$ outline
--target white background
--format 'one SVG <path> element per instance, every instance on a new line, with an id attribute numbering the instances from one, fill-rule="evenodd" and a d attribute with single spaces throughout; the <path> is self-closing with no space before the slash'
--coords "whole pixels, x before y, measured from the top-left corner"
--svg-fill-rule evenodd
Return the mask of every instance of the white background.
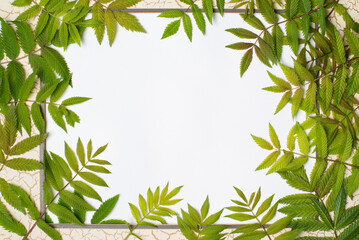
<path id="1" fill-rule="evenodd" d="M 238 14 L 228 14 L 223 18 L 216 14 L 214 26 L 207 25 L 207 32 L 205 38 L 195 29 L 192 44 L 186 37 L 181 26 L 179 34 L 164 40 L 160 40 L 166 25 L 170 20 L 157 18 L 157 14 L 136 14 L 149 34 L 134 33 L 120 30 L 111 49 L 108 45 L 106 38 L 100 47 L 92 31 L 85 32 L 83 47 L 72 46 L 64 54 L 73 75 L 73 89 L 67 91 L 65 98 L 73 96 L 91 96 L 92 100 L 72 109 L 81 116 L 81 123 L 74 128 L 69 128 L 67 135 L 51 120 L 47 121 L 50 135 L 47 141 L 47 150 L 64 156 L 64 139 L 75 149 L 79 135 L 85 144 L 91 138 L 96 148 L 109 142 L 108 150 L 98 158 L 110 160 L 112 175 L 103 176 L 111 188 L 95 187 L 104 200 L 120 193 L 120 199 L 117 207 L 111 217 L 133 221 L 127 202 L 137 203 L 139 193 L 145 195 L 148 187 L 164 186 L 169 180 L 171 189 L 180 185 L 185 185 L 178 196 L 185 200 L 175 209 L 186 208 L 187 202 L 199 209 L 208 193 L 211 205 L 211 213 L 231 204 L 230 199 L 238 199 L 232 186 L 240 188 L 248 195 L 262 186 L 262 199 L 276 193 L 275 199 L 293 192 L 279 176 L 273 174 L 266 177 L 265 171 L 254 172 L 256 168 L 270 152 L 259 148 L 251 138 L 250 133 L 268 139 L 268 122 L 272 123 L 284 145 L 287 133 L 293 124 L 288 105 L 282 112 L 273 116 L 276 106 L 282 95 L 267 92 L 260 89 L 272 84 L 266 72 L 268 69 L 255 59 L 242 79 L 239 75 L 240 60 L 244 52 L 225 48 L 226 45 L 242 40 L 223 30 L 234 27 L 247 27 Z M 276 68 L 270 71 L 281 77 L 281 71 Z M 234 223 L 228 219 L 222 219 L 220 223 Z M 175 218 L 168 221 L 175 224 Z"/>

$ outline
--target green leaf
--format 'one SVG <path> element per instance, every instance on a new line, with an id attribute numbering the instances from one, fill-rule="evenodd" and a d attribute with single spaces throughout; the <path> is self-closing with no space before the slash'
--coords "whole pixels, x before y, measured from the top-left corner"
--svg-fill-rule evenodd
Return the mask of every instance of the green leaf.
<path id="1" fill-rule="evenodd" d="M 224 11 L 225 1 L 223 0 L 216 0 L 216 5 L 218 10 L 221 15 L 222 17 L 224 13 Z"/>
<path id="2" fill-rule="evenodd" d="M 33 159 L 21 158 L 14 158 L 12 159 L 7 161 L 3 164 L 5 165 L 9 168 L 14 169 L 20 171 L 32 171 L 37 170 L 42 168 L 42 164 L 37 160 Z"/>
<path id="3" fill-rule="evenodd" d="M 207 17 L 208 21 L 212 24 L 213 10 L 213 4 L 212 0 L 202 0 L 203 9 L 205 13 L 205 14 Z"/>
<path id="4" fill-rule="evenodd" d="M 322 7 L 324 4 L 325 0 L 318 0 L 317 3 L 318 8 L 319 6 L 318 15 L 318 22 L 322 31 L 323 36 L 325 34 L 326 24 L 326 12 L 324 7 Z"/>
<path id="5" fill-rule="evenodd" d="M 273 147 L 269 142 L 262 138 L 254 136 L 255 135 L 251 135 L 253 139 L 259 147 L 260 147 L 267 150 L 272 150 L 273 148 Z"/>
<path id="6" fill-rule="evenodd" d="M 253 55 L 253 50 L 252 48 L 248 50 L 247 50 L 243 56 L 241 60 L 240 67 L 240 76 L 242 77 L 243 75 L 247 70 L 252 61 Z"/>
<path id="7" fill-rule="evenodd" d="M 109 8 L 116 10 L 126 9 L 135 5 L 141 1 L 139 0 L 116 0 L 112 2 L 109 6 Z"/>
<path id="8" fill-rule="evenodd" d="M 275 151 L 271 153 L 270 153 L 256 169 L 256 171 L 268 168 L 269 167 L 276 161 L 280 154 L 280 151 Z"/>
<path id="9" fill-rule="evenodd" d="M 267 229 L 268 234 L 275 234 L 281 231 L 288 226 L 292 219 L 292 217 L 287 217 L 289 216 L 282 218 L 271 224 Z"/>
<path id="10" fill-rule="evenodd" d="M 95 2 L 92 7 L 92 19 L 95 21 L 97 21 L 103 24 L 105 23 L 105 12 L 102 6 L 103 5 L 98 2 Z M 104 35 L 105 27 L 104 25 L 100 25 L 102 26 L 98 26 L 94 27 L 95 34 L 98 41 L 101 44 Z"/>
<path id="11" fill-rule="evenodd" d="M 131 212 L 137 223 L 139 223 L 141 219 L 141 215 L 140 212 L 136 206 L 130 203 L 129 202 L 129 207 L 130 205 Z"/>
<path id="12" fill-rule="evenodd" d="M 257 213 L 256 211 L 256 216 L 259 216 L 269 208 L 271 204 L 272 200 L 274 196 L 273 194 L 272 196 L 271 196 L 262 202 L 262 203 L 258 208 Z"/>
<path id="13" fill-rule="evenodd" d="M 280 66 L 288 81 L 292 84 L 296 86 L 301 86 L 301 84 L 299 78 L 294 69 L 286 66 L 282 64 L 280 64 Z"/>
<path id="14" fill-rule="evenodd" d="M 91 187 L 85 183 L 80 181 L 72 181 L 70 184 L 74 189 L 82 195 L 84 195 L 84 196 L 99 200 L 99 201 L 103 201 L 102 200 L 99 194 Z"/>
<path id="15" fill-rule="evenodd" d="M 281 28 L 277 25 L 273 27 L 272 33 L 275 43 L 275 52 L 278 60 L 280 60 L 282 55 L 283 45 L 283 40 L 284 34 Z"/>
<path id="16" fill-rule="evenodd" d="M 202 225 L 206 226 L 211 225 L 217 222 L 223 212 L 223 209 L 219 211 L 218 212 L 211 215 L 206 219 L 204 221 Z"/>
<path id="17" fill-rule="evenodd" d="M 257 6 L 260 12 L 266 21 L 270 24 L 276 24 L 278 20 L 277 16 L 274 10 L 273 6 L 271 6 L 267 0 L 256 0 Z"/>
<path id="18" fill-rule="evenodd" d="M 70 72 L 66 62 L 64 58 L 58 51 L 54 49 L 49 47 L 46 47 L 42 49 L 42 55 L 47 62 L 50 63 L 51 68 L 58 73 L 61 77 L 65 79 L 69 77 L 70 76 Z M 70 32 L 71 34 L 71 29 Z"/>
<path id="19" fill-rule="evenodd" d="M 229 29 L 226 29 L 227 32 L 231 33 L 236 36 L 240 38 L 250 39 L 254 39 L 258 38 L 258 35 L 246 29 L 242 28 L 233 28 Z"/>
<path id="20" fill-rule="evenodd" d="M 7 145 L 5 149 L 3 149 L 4 153 L 8 154 L 9 152 L 9 147 L 10 147 L 15 143 L 17 135 L 17 120 L 16 111 L 14 106 L 10 106 L 7 111 L 5 115 L 5 121 L 3 129 L 4 130 L 4 134 L 3 136 L 7 143 L 6 145 Z"/>
<path id="21" fill-rule="evenodd" d="M 104 180 L 96 175 L 90 172 L 81 172 L 80 171 L 79 176 L 88 182 L 93 184 L 96 185 L 105 187 L 109 187 L 108 186 Z"/>
<path id="22" fill-rule="evenodd" d="M 110 214 L 117 203 L 118 199 L 119 199 L 119 195 L 117 195 L 105 201 L 96 211 L 93 216 L 91 220 L 91 224 L 98 224 Z"/>
<path id="23" fill-rule="evenodd" d="M 303 100 L 304 92 L 305 91 L 301 88 L 298 88 L 295 92 L 292 98 L 292 107 L 291 111 L 292 115 L 292 118 L 294 118 L 298 111 Z"/>
<path id="24" fill-rule="evenodd" d="M 96 151 L 92 156 L 92 158 L 94 158 L 100 154 L 104 151 L 105 151 L 108 145 L 107 143 L 106 145 L 104 145 L 97 149 Z"/>
<path id="25" fill-rule="evenodd" d="M 288 91 L 284 94 L 283 95 L 280 101 L 277 106 L 275 113 L 276 114 L 282 109 L 286 106 L 290 99 L 292 95 L 292 92 L 290 91 Z"/>
<path id="26" fill-rule="evenodd" d="M 309 183 L 307 178 L 304 178 L 296 174 L 292 171 L 286 171 L 284 172 L 279 172 L 279 175 L 284 179 L 285 179 L 288 185 L 296 189 L 309 192 L 313 190 L 312 189 Z"/>
<path id="27" fill-rule="evenodd" d="M 289 2 L 288 0 L 285 6 L 285 10 L 286 14 L 288 17 L 288 18 L 292 18 L 295 17 L 298 11 L 299 7 L 299 0 L 290 0 Z"/>
<path id="28" fill-rule="evenodd" d="M 92 98 L 82 97 L 71 97 L 67 99 L 66 99 L 63 101 L 62 101 L 61 105 L 65 106 L 69 106 L 79 104 L 87 101 L 91 99 Z"/>
<path id="29" fill-rule="evenodd" d="M 37 226 L 48 236 L 52 239 L 55 240 L 62 240 L 62 238 L 59 232 L 58 232 L 43 220 L 41 219 L 40 218 L 37 222 Z"/>
<path id="30" fill-rule="evenodd" d="M 55 162 L 59 165 L 59 170 L 62 176 L 69 182 L 71 182 L 72 178 L 72 173 L 69 166 L 68 165 L 63 158 L 56 154 L 52 152 L 51 151 L 51 156 Z"/>
<path id="31" fill-rule="evenodd" d="M 22 202 L 24 207 L 27 209 L 30 216 L 33 220 L 37 220 L 40 216 L 40 212 L 39 211 L 32 200 L 30 198 L 28 193 L 26 192 L 21 188 L 15 185 L 11 184 L 10 183 L 11 188 L 18 194 Z"/>
<path id="32" fill-rule="evenodd" d="M 207 216 L 209 209 L 209 199 L 207 195 L 206 199 L 203 204 L 201 208 L 201 213 L 202 219 L 205 219 Z"/>
<path id="33" fill-rule="evenodd" d="M 36 101 L 38 102 L 42 102 L 46 100 L 55 90 L 57 87 L 57 81 L 53 83 L 49 83 L 42 87 L 38 93 L 37 93 L 36 97 Z"/>
<path id="34" fill-rule="evenodd" d="M 296 72 L 302 80 L 303 81 L 314 81 L 314 77 L 313 76 L 306 68 L 307 67 L 302 66 L 298 61 L 294 60 L 294 68 Z"/>
<path id="35" fill-rule="evenodd" d="M 198 238 L 197 237 L 193 232 L 189 226 L 178 216 L 177 217 L 177 222 L 182 233 L 186 238 L 190 240 L 194 240 Z"/>
<path id="36" fill-rule="evenodd" d="M 320 217 L 327 226 L 332 229 L 334 226 L 331 218 L 327 210 L 319 201 L 315 199 L 311 199 L 314 206 L 314 207 L 318 213 Z"/>
<path id="37" fill-rule="evenodd" d="M 247 15 L 247 16 L 244 14 L 240 14 L 240 15 L 245 22 L 251 26 L 259 30 L 265 30 L 265 27 L 261 21 L 254 15 Z"/>
<path id="38" fill-rule="evenodd" d="M 69 30 L 66 23 L 64 22 L 62 22 L 62 23 L 59 30 L 59 36 L 61 45 L 65 48 L 68 46 L 69 36 Z"/>
<path id="39" fill-rule="evenodd" d="M 27 6 L 31 4 L 31 0 L 15 0 L 11 3 L 13 6 L 22 7 Z"/>
<path id="40" fill-rule="evenodd" d="M 182 17 L 186 14 L 182 11 L 178 10 L 168 10 L 163 12 L 157 17 L 170 18 L 177 18 Z"/>
<path id="41" fill-rule="evenodd" d="M 334 38 L 335 36 L 334 42 L 335 40 L 333 48 L 334 57 L 338 64 L 342 64 L 346 62 L 345 51 L 344 44 L 342 39 L 340 35 L 337 30 L 334 30 Z"/>
<path id="42" fill-rule="evenodd" d="M 294 21 L 290 21 L 286 23 L 286 27 L 287 37 L 288 43 L 292 50 L 294 54 L 296 54 L 298 53 L 299 45 L 299 33 L 297 23 Z"/>
<path id="43" fill-rule="evenodd" d="M 14 21 L 14 23 L 17 29 L 17 34 L 20 45 L 23 51 L 28 54 L 34 50 L 35 46 L 35 40 L 34 35 L 30 27 L 27 23 L 23 22 Z"/>
<path id="44" fill-rule="evenodd" d="M 263 231 L 257 231 L 259 230 L 251 232 L 241 234 L 241 235 L 235 238 L 237 240 L 259 240 L 266 236 L 266 233 Z"/>
<path id="45" fill-rule="evenodd" d="M 4 200 L 13 207 L 18 210 L 24 214 L 25 214 L 25 210 L 22 202 L 18 195 L 11 187 L 3 178 L 0 178 L 0 192 Z"/>
<path id="46" fill-rule="evenodd" d="M 184 14 L 182 18 L 182 19 L 184 30 L 186 34 L 190 41 L 192 41 L 192 34 L 193 30 L 191 18 L 186 14 Z"/>
<path id="47" fill-rule="evenodd" d="M 31 114 L 33 122 L 36 127 L 40 132 L 40 133 L 44 133 L 45 131 L 45 123 L 41 110 L 40 104 L 36 103 L 33 103 L 31 107 Z"/>
<path id="48" fill-rule="evenodd" d="M 269 133 L 271 141 L 273 144 L 273 146 L 279 149 L 281 148 L 280 142 L 276 133 L 274 129 L 270 123 L 269 126 Z"/>
<path id="49" fill-rule="evenodd" d="M 252 224 L 247 224 L 240 226 L 234 231 L 231 233 L 245 233 L 252 232 L 256 230 L 262 226 L 258 223 L 254 223 Z"/>
<path id="50" fill-rule="evenodd" d="M 74 209 L 86 211 L 94 211 L 95 209 L 88 203 L 80 197 L 77 195 L 69 191 L 65 190 L 64 190 L 60 192 L 60 198 L 66 203 L 74 208 Z"/>
<path id="51" fill-rule="evenodd" d="M 238 42 L 236 43 L 225 46 L 228 48 L 230 48 L 236 50 L 245 50 L 253 46 L 254 46 L 253 43 Z"/>
<path id="52" fill-rule="evenodd" d="M 358 218 L 359 210 L 359 205 L 356 205 L 356 206 L 346 209 L 343 215 L 339 220 L 336 227 L 339 229 L 346 227 L 356 220 Z"/>
<path id="53" fill-rule="evenodd" d="M 8 65 L 6 70 L 6 74 L 9 84 L 10 87 L 10 91 L 14 99 L 18 100 L 19 98 L 19 93 L 24 81 L 25 81 L 25 72 L 23 68 L 22 64 L 16 61 L 11 61 Z"/>
<path id="54" fill-rule="evenodd" d="M 324 127 L 319 123 L 316 127 L 316 141 L 318 157 L 320 158 L 324 158 L 328 155 L 327 136 Z"/>
<path id="55" fill-rule="evenodd" d="M 83 225 L 71 211 L 67 209 L 67 208 L 55 203 L 51 203 L 48 207 L 49 211 L 50 211 L 57 216 L 67 222 L 72 223 L 79 225 Z"/>
<path id="56" fill-rule="evenodd" d="M 127 30 L 138 32 L 146 33 L 145 29 L 143 27 L 139 22 L 137 18 L 133 15 L 125 12 L 115 11 L 114 13 L 113 11 L 116 20 L 119 24 Z"/>
<path id="57" fill-rule="evenodd" d="M 346 199 L 347 195 L 346 194 L 343 186 L 342 186 L 337 197 L 335 201 L 334 212 L 334 224 L 336 227 L 338 223 L 342 217 L 345 211 Z"/>
<path id="58" fill-rule="evenodd" d="M 255 219 L 255 216 L 247 214 L 241 213 L 236 213 L 228 215 L 224 216 L 232 219 L 233 219 L 237 221 L 246 221 L 250 220 Z"/>
<path id="59" fill-rule="evenodd" d="M 7 57 L 13 60 L 19 55 L 20 50 L 18 42 L 16 36 L 15 32 L 10 25 L 9 25 L 1 18 L 0 17 L 1 25 L 1 35 L 3 42 L 3 46 Z"/>
<path id="60" fill-rule="evenodd" d="M 18 120 L 21 125 L 26 131 L 28 135 L 31 135 L 31 124 L 30 113 L 28 108 L 25 103 L 21 102 L 19 103 L 18 104 L 16 109 L 17 111 Z"/>
<path id="61" fill-rule="evenodd" d="M 26 235 L 27 231 L 26 229 L 21 223 L 14 219 L 13 218 L 10 213 L 5 206 L 1 200 L 0 202 L 0 226 L 1 226 L 6 230 L 15 233 L 20 236 L 22 236 Z"/>
<path id="62" fill-rule="evenodd" d="M 38 15 L 41 11 L 41 7 L 38 5 L 33 5 L 33 6 L 20 13 L 16 19 L 18 21 L 22 21 L 30 19 Z"/>
<path id="63" fill-rule="evenodd" d="M 65 153 L 66 159 L 68 162 L 71 168 L 76 172 L 80 171 L 79 170 L 77 158 L 74 152 L 65 141 Z"/>
<path id="64" fill-rule="evenodd" d="M 66 132 L 67 132 L 66 125 L 65 120 L 64 122 L 63 116 L 59 109 L 54 103 L 50 103 L 48 106 L 48 110 L 50 115 L 56 124 L 60 127 Z"/>
<path id="65" fill-rule="evenodd" d="M 339 160 L 342 162 L 343 162 L 349 158 L 351 156 L 353 140 L 351 135 L 348 129 L 346 129 L 345 134 L 345 139 L 343 143 L 342 144 L 342 150 L 339 156 Z"/>
<path id="66" fill-rule="evenodd" d="M 359 39 L 347 28 L 345 28 L 344 31 L 346 39 L 348 42 L 351 53 L 355 56 L 359 56 Z"/>
<path id="67" fill-rule="evenodd" d="M 301 153 L 305 154 L 305 155 L 309 154 L 310 148 L 309 140 L 307 136 L 307 135 L 303 129 L 300 125 L 301 124 L 297 123 L 297 136 L 299 148 Z"/>
<path id="68" fill-rule="evenodd" d="M 273 218 L 275 215 L 277 211 L 278 203 L 275 204 L 275 205 L 271 207 L 267 213 L 262 217 L 261 222 L 263 224 L 267 223 L 268 222 L 273 219 Z"/>
<path id="69" fill-rule="evenodd" d="M 337 77 L 335 78 L 334 87 L 334 98 L 336 103 L 339 104 L 342 98 L 345 91 L 346 85 L 346 80 L 348 76 L 349 72 L 347 66 L 343 65 L 338 69 L 337 73 Z"/>
<path id="70" fill-rule="evenodd" d="M 178 32 L 181 21 L 182 20 L 177 20 L 172 22 L 167 25 L 166 29 L 165 29 L 161 39 L 164 39 L 173 35 L 177 33 Z"/>
<path id="71" fill-rule="evenodd" d="M 107 35 L 109 40 L 109 44 L 111 47 L 113 43 L 116 35 L 117 29 L 116 20 L 113 12 L 109 9 L 108 8 L 105 12 L 105 23 L 107 30 Z"/>
<path id="72" fill-rule="evenodd" d="M 356 221 L 347 228 L 339 235 L 337 239 L 344 240 L 349 240 L 357 238 L 357 237 L 359 233 L 359 221 Z"/>
<path id="73" fill-rule="evenodd" d="M 48 134 L 47 133 L 45 134 L 41 134 L 30 137 L 23 140 L 18 143 L 10 149 L 10 151 L 9 155 L 19 155 L 23 154 L 40 145 L 46 138 Z"/>
<path id="74" fill-rule="evenodd" d="M 306 90 L 306 95 L 304 99 L 304 106 L 305 110 L 308 114 L 312 113 L 316 106 L 317 87 L 317 85 L 315 82 L 311 82 L 308 87 L 307 92 Z"/>
<path id="75" fill-rule="evenodd" d="M 193 16 L 197 25 L 199 29 L 202 33 L 203 34 L 205 34 L 206 25 L 205 24 L 205 20 L 203 14 L 199 8 L 196 4 L 193 4 L 191 7 Z"/>
<path id="76" fill-rule="evenodd" d="M 83 166 L 85 165 L 85 152 L 84 148 L 83 143 L 82 143 L 80 138 L 78 138 L 77 146 L 76 151 L 78 157 L 80 161 Z"/>
<path id="77" fill-rule="evenodd" d="M 292 230 L 288 232 L 286 232 L 276 237 L 275 240 L 292 240 L 296 239 L 296 238 L 301 232 L 301 230 Z"/>
<path id="78" fill-rule="evenodd" d="M 23 83 L 21 88 L 19 92 L 19 99 L 23 101 L 27 100 L 30 94 L 32 89 L 33 89 L 36 75 L 37 74 L 34 73 L 30 74 L 24 83 Z"/>
<path id="79" fill-rule="evenodd" d="M 49 18 L 49 14 L 45 11 L 41 13 L 39 17 L 34 31 L 35 33 L 35 37 L 38 38 L 38 37 L 44 30 L 48 22 Z"/>

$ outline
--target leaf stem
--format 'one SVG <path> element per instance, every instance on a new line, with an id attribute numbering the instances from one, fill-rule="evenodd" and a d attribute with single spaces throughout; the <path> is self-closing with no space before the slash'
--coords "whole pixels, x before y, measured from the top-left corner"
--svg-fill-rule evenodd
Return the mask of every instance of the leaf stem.
<path id="1" fill-rule="evenodd" d="M 60 189 L 47 205 L 45 207 L 43 211 L 39 217 L 32 226 L 27 232 L 25 236 L 21 239 L 23 240 L 27 239 L 28 235 L 29 236 L 36 226 L 39 220 L 42 219 L 46 212 L 50 204 L 54 202 L 57 197 L 58 197 L 60 193 L 66 189 L 74 180 L 78 175 L 84 168 L 87 165 L 88 161 L 87 161 L 84 166 L 80 169 L 70 181 Z"/>
<path id="2" fill-rule="evenodd" d="M 23 56 L 10 61 L 6 61 L 0 62 L 0 64 L 7 64 L 13 61 L 16 61 L 27 58 L 29 55 L 36 53 L 42 50 L 42 47 L 41 47 L 37 49 L 32 51 L 30 54 L 27 54 Z"/>
<path id="3" fill-rule="evenodd" d="M 258 40 L 261 36 L 262 35 L 271 28 L 272 28 L 281 24 L 286 23 L 290 21 L 292 21 L 296 19 L 301 18 L 305 16 L 309 15 L 321 9 L 322 8 L 324 8 L 329 5 L 335 2 L 337 2 L 340 0 L 331 0 L 323 5 L 316 8 L 314 8 L 310 11 L 304 14 L 287 19 L 280 22 L 278 22 L 269 26 L 263 30 L 261 32 L 258 36 L 258 37 L 255 42 L 252 48 L 255 46 L 258 41 Z"/>
<path id="4" fill-rule="evenodd" d="M 280 151 L 285 152 L 290 152 L 297 155 L 302 156 L 303 156 L 313 159 L 318 160 L 322 160 L 330 162 L 342 164 L 346 166 L 349 166 L 350 167 L 359 169 L 359 166 L 357 165 L 352 164 L 340 161 L 339 159 L 335 159 L 323 158 L 315 157 L 308 155 L 292 151 L 289 151 L 284 149 L 280 149 Z"/>
<path id="5" fill-rule="evenodd" d="M 249 204 L 247 205 L 250 209 L 252 214 L 260 225 L 261 225 L 261 229 L 262 228 L 269 239 L 270 240 L 272 240 L 265 227 L 254 213 L 252 208 L 251 208 Z"/>

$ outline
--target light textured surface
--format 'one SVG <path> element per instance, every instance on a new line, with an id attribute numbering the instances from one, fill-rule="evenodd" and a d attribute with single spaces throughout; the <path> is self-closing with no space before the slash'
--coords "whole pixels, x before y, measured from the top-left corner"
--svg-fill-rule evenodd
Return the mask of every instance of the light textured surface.
<path id="1" fill-rule="evenodd" d="M 8 181 L 15 184 L 20 185 L 29 193 L 38 206 L 40 205 L 40 176 L 39 171 L 30 172 L 26 173 L 5 169 L 0 174 L 0 176 L 4 178 Z M 116 229 L 89 229 L 73 228 L 71 229 L 59 229 L 64 239 L 86 239 L 97 240 L 104 239 L 108 240 L 115 239 L 123 239 L 129 231 Z M 136 233 L 144 239 L 153 240 L 180 240 L 185 239 L 181 234 L 179 230 L 168 230 L 159 229 L 155 230 L 136 230 Z M 184 7 L 179 0 L 146 0 L 135 6 L 138 8 L 180 8 Z M 16 8 L 11 5 L 12 0 L 0 0 L 0 16 L 5 19 L 12 20 L 21 12 L 21 8 Z M 358 22 L 359 18 L 359 10 L 358 6 L 359 0 L 348 0 L 344 1 L 341 1 L 345 6 L 349 8 L 351 14 Z M 26 216 L 13 211 L 17 219 L 19 219 L 28 229 L 34 222 Z M 13 240 L 22 239 L 16 235 L 11 234 L 1 228 L 0 229 L 0 239 Z M 30 236 L 30 239 L 49 239 L 46 235 L 36 228 Z M 26 154 L 26 157 L 40 159 L 40 150 L 38 148 Z M 333 16 L 333 21 L 337 24 L 342 25 L 342 21 L 338 16 Z M 317 232 L 316 236 L 325 236 L 322 234 Z M 233 239 L 233 237 L 229 235 L 228 239 Z M 357 204 L 359 202 L 353 201 Z"/>

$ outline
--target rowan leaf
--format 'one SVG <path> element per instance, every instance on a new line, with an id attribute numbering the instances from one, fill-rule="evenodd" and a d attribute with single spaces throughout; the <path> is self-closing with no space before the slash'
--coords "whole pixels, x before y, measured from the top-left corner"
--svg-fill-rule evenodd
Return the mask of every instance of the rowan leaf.
<path id="1" fill-rule="evenodd" d="M 206 25 L 205 23 L 205 19 L 203 15 L 203 14 L 199 8 L 196 4 L 193 4 L 191 7 L 193 16 L 197 25 L 199 29 L 202 33 L 203 34 L 205 34 Z"/>
<path id="2" fill-rule="evenodd" d="M 252 61 L 253 55 L 253 50 L 252 48 L 248 50 L 247 50 L 243 56 L 241 60 L 240 67 L 240 76 L 242 77 L 243 75 L 247 70 Z"/>
<path id="3" fill-rule="evenodd" d="M 40 218 L 37 222 L 37 226 L 48 236 L 52 239 L 55 240 L 62 240 L 62 238 L 59 232 L 56 231 L 56 230 L 43 220 L 41 219 Z"/>
<path id="4" fill-rule="evenodd" d="M 42 114 L 40 104 L 36 103 L 33 103 L 31 107 L 31 114 L 33 122 L 36 127 L 40 132 L 41 133 L 45 133 L 45 123 L 44 118 Z"/>
<path id="5" fill-rule="evenodd" d="M 114 16 L 117 22 L 123 27 L 127 30 L 129 30 L 135 32 L 139 32 L 146 33 L 145 29 L 143 27 L 139 22 L 137 18 L 133 15 L 125 12 L 116 11 L 112 13 L 114 13 Z"/>
<path id="6" fill-rule="evenodd" d="M 177 33 L 178 32 L 181 21 L 182 20 L 177 20 L 172 22 L 167 25 L 166 29 L 165 29 L 161 39 L 164 39 L 173 35 Z"/>
<path id="7" fill-rule="evenodd" d="M 91 220 L 91 224 L 98 224 L 110 214 L 117 203 L 118 199 L 119 199 L 119 195 L 117 195 L 107 200 L 101 204 L 101 205 L 96 211 L 93 216 Z"/>
<path id="8" fill-rule="evenodd" d="M 94 211 L 95 209 L 88 203 L 83 199 L 77 195 L 67 190 L 62 190 L 59 195 L 62 200 L 66 203 L 71 206 L 75 209 L 85 211 Z"/>
<path id="9" fill-rule="evenodd" d="M 251 135 L 253 140 L 255 141 L 258 146 L 264 149 L 268 150 L 272 150 L 273 148 L 273 147 L 269 142 L 262 138 L 254 136 L 255 135 Z"/>
<path id="10" fill-rule="evenodd" d="M 96 199 L 100 201 L 102 201 L 102 200 L 99 194 L 91 187 L 85 183 L 80 181 L 72 181 L 70 184 L 76 191 L 82 195 L 83 195 L 90 198 Z"/>
<path id="11" fill-rule="evenodd" d="M 186 34 L 190 41 L 192 41 L 192 34 L 193 30 L 191 18 L 186 14 L 184 14 L 182 18 L 182 19 L 184 30 Z"/>
<path id="12" fill-rule="evenodd" d="M 49 211 L 50 211 L 61 219 L 65 220 L 67 222 L 72 223 L 83 226 L 83 225 L 77 218 L 74 214 L 74 213 L 69 210 L 65 207 L 55 203 L 51 203 L 48 207 Z"/>
<path id="13" fill-rule="evenodd" d="M 107 183 L 101 178 L 94 174 L 90 172 L 79 172 L 79 176 L 88 182 L 99 186 L 108 187 Z"/>

